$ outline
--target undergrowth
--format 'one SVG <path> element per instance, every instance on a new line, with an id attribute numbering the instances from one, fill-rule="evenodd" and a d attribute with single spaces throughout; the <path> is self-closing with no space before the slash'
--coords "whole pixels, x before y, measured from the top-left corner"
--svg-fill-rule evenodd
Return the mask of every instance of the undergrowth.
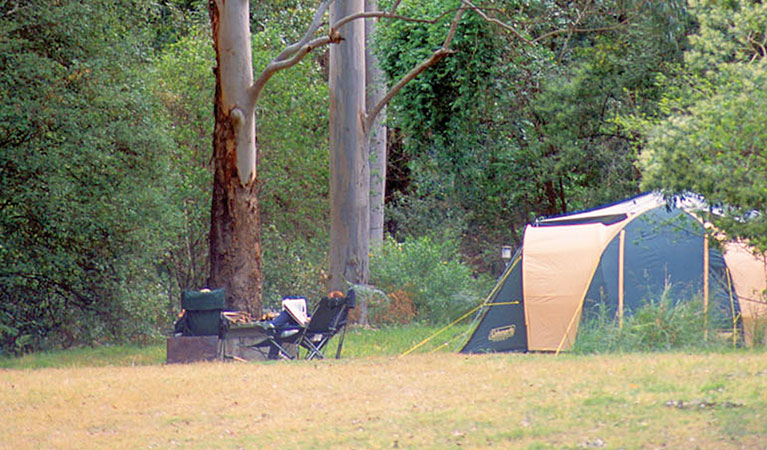
<path id="1" fill-rule="evenodd" d="M 659 298 L 649 300 L 635 311 L 627 311 L 622 321 L 618 318 L 613 310 L 603 302 L 593 305 L 585 316 L 579 328 L 575 344 L 572 351 L 578 353 L 646 352 L 677 350 L 722 351 L 734 348 L 741 343 L 741 337 L 738 331 L 733 338 L 732 320 L 728 314 L 711 305 L 705 314 L 702 297 L 695 297 L 686 301 L 674 301 L 669 294 L 670 289 L 665 289 Z"/>
<path id="2" fill-rule="evenodd" d="M 400 243 L 390 238 L 386 239 L 382 246 L 374 252 L 370 262 L 371 282 L 382 295 L 374 295 L 361 288 L 358 293 L 370 306 L 370 323 L 375 326 L 388 324 L 417 322 L 433 325 L 446 324 L 475 305 L 482 298 L 484 290 L 492 281 L 486 277 L 473 274 L 470 266 L 461 260 L 458 240 L 449 236 L 436 235 L 408 239 Z"/>

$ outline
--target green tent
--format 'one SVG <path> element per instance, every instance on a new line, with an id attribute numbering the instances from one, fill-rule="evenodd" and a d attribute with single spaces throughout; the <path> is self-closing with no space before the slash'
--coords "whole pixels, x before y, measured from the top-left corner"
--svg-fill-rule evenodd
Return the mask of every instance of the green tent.
<path id="1" fill-rule="evenodd" d="M 670 208 L 659 193 L 649 193 L 628 200 L 586 211 L 539 220 L 526 228 L 522 246 L 509 264 L 485 303 L 473 332 L 461 351 L 465 353 L 494 352 L 555 351 L 569 349 L 574 342 L 581 319 L 595 311 L 597 305 L 603 305 L 620 321 L 650 299 L 658 299 L 665 290 L 676 301 L 685 301 L 698 296 L 702 297 L 706 313 L 724 317 L 729 332 L 745 332 L 747 342 L 753 334 L 752 324 L 767 313 L 762 297 L 765 284 L 765 260 L 746 250 L 745 244 L 734 242 L 711 245 L 710 233 L 694 212 L 701 202 L 681 202 Z M 736 262 L 736 270 L 728 266 L 730 256 Z"/>

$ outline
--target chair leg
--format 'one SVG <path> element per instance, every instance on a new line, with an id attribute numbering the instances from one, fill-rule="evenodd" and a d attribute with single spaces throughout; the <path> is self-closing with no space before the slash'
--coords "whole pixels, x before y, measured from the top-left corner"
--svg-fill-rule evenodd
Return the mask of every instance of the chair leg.
<path id="1" fill-rule="evenodd" d="M 321 341 L 317 346 L 311 341 L 307 339 L 303 342 L 303 346 L 307 349 L 307 354 L 305 357 L 306 360 L 315 359 L 326 359 L 322 353 L 322 349 L 326 340 Z"/>
<path id="2" fill-rule="evenodd" d="M 346 330 L 346 325 L 344 325 L 341 330 L 341 333 L 339 337 L 339 341 L 338 345 L 335 359 L 340 359 L 341 352 Z"/>
<path id="3" fill-rule="evenodd" d="M 272 355 L 271 348 L 269 354 L 269 359 L 278 359 L 279 358 L 291 360 L 296 358 L 290 354 L 286 349 L 277 342 L 271 339 L 270 343 L 272 346 L 272 348 L 276 348 L 278 354 Z M 275 356 L 274 358 L 271 356 Z"/>

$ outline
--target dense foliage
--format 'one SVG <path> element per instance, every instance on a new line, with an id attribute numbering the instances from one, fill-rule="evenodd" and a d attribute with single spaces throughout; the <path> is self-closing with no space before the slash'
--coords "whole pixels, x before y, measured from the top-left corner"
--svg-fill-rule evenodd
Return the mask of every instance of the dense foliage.
<path id="1" fill-rule="evenodd" d="M 114 339 L 141 338 L 154 333 L 162 323 L 162 295 L 154 261 L 163 254 L 166 237 L 173 232 L 180 212 L 165 199 L 176 189 L 177 180 L 172 170 L 168 140 L 162 131 L 165 120 L 152 96 L 142 72 L 149 36 L 135 31 L 145 29 L 142 2 L 122 2 L 120 6 L 98 1 L 60 1 L 55 8 L 45 1 L 3 2 L 0 7 L 0 145 L 0 285 L 0 347 L 4 351 Z"/>
<path id="2" fill-rule="evenodd" d="M 490 280 L 485 277 L 477 278 L 472 275 L 471 268 L 461 261 L 457 241 L 446 236 L 439 239 L 425 236 L 408 239 L 403 242 L 397 242 L 390 238 L 384 244 L 371 258 L 372 283 L 391 295 L 386 298 L 379 298 L 380 302 L 372 306 L 381 309 L 372 311 L 371 318 L 375 324 L 396 322 L 403 318 L 434 324 L 448 323 L 472 307 L 483 295 L 484 291 Z"/>
<path id="3" fill-rule="evenodd" d="M 389 210 L 390 229 L 400 235 L 415 234 L 441 225 L 447 213 L 451 226 L 464 234 L 464 249 L 478 267 L 498 267 L 497 248 L 504 243 L 519 242 L 524 225 L 538 216 L 563 213 L 637 194 L 640 174 L 635 167 L 634 136 L 614 120 L 621 115 L 652 113 L 660 94 L 654 79 L 679 61 L 689 21 L 681 2 L 528 2 L 500 0 L 483 4 L 489 14 L 516 28 L 516 34 L 470 14 L 463 22 L 454 46 L 457 52 L 433 71 L 425 74 L 394 101 L 391 124 L 401 133 L 410 182 L 397 184 Z M 415 47 L 437 45 L 447 18 L 435 24 L 386 22 L 378 42 L 383 67 L 392 81 L 397 79 L 409 65 L 406 56 Z M 413 15 L 426 7 L 433 18 L 445 5 L 436 2 L 402 2 Z"/>
<path id="4" fill-rule="evenodd" d="M 690 37 L 691 49 L 685 53 L 685 61 L 673 78 L 662 78 L 666 90 L 661 105 L 664 114 L 660 120 L 644 122 L 644 130 L 648 135 L 641 161 L 645 174 L 644 187 L 664 189 L 669 195 L 683 195 L 693 192 L 703 195 L 713 207 L 710 219 L 734 237 L 747 238 L 762 247 L 767 247 L 767 172 L 767 130 L 762 112 L 767 106 L 767 94 L 764 88 L 767 83 L 767 5 L 747 0 L 727 2 L 693 2 L 700 29 Z"/>

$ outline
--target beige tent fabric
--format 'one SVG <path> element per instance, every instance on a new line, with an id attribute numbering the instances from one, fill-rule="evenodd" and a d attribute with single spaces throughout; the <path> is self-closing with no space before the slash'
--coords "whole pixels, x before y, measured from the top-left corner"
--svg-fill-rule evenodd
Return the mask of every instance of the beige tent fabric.
<path id="1" fill-rule="evenodd" d="M 767 343 L 765 336 L 767 325 L 767 305 L 764 292 L 767 287 L 767 262 L 765 255 L 758 256 L 753 253 L 747 244 L 740 242 L 730 242 L 725 244 L 724 259 L 731 274 L 734 287 L 739 298 L 745 341 L 747 345 L 753 345 L 756 335 L 763 343 Z"/>
<path id="2" fill-rule="evenodd" d="M 539 227 L 527 226 L 524 236 L 523 279 L 529 350 L 537 351 L 553 351 L 569 349 L 574 341 L 580 316 L 582 302 L 604 248 L 627 221 L 607 226 L 599 223 L 563 226 Z"/>
<path id="3" fill-rule="evenodd" d="M 523 285 L 529 349 L 535 351 L 559 351 L 569 349 L 574 342 L 580 319 L 582 303 L 604 250 L 611 240 L 629 223 L 644 212 L 666 204 L 659 193 L 650 193 L 627 202 L 588 212 L 565 216 L 558 219 L 588 218 L 614 214 L 627 214 L 627 219 L 611 225 L 598 223 L 558 226 L 526 227 L 523 244 Z M 542 221 L 554 225 L 558 220 Z"/>

